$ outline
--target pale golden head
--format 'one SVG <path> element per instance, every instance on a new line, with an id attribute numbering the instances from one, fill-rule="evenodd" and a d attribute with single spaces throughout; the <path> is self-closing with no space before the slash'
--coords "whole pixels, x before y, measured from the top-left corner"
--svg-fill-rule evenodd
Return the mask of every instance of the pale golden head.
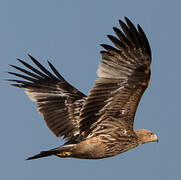
<path id="1" fill-rule="evenodd" d="M 149 142 L 158 142 L 158 138 L 157 135 L 150 131 L 145 129 L 137 129 L 139 130 L 134 130 L 137 136 L 140 141 L 140 144 L 148 143 Z"/>

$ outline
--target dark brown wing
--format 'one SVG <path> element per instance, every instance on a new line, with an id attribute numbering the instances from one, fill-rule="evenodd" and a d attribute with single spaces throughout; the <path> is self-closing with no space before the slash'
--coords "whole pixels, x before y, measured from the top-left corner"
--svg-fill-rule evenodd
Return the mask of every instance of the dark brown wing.
<path id="1" fill-rule="evenodd" d="M 22 68 L 12 65 L 10 65 L 26 75 L 10 72 L 9 73 L 18 77 L 25 79 L 25 81 L 21 80 L 15 80 L 9 79 L 9 80 L 17 83 L 11 85 L 15 86 L 26 89 L 25 91 L 32 101 L 36 102 L 39 112 L 43 115 L 47 125 L 57 137 L 63 136 L 68 140 L 69 140 L 79 134 L 79 115 L 82 104 L 86 96 L 82 93 L 76 89 L 67 82 L 65 80 L 58 72 L 50 62 L 48 62 L 51 69 L 55 75 L 54 75 L 46 69 L 35 59 L 29 55 L 31 59 L 40 70 L 36 69 L 22 60 L 18 59 L 18 61 L 31 71 L 26 70 Z"/>
<path id="2" fill-rule="evenodd" d="M 103 44 L 102 47 L 107 51 L 101 51 L 102 59 L 99 65 L 98 70 L 98 78 L 93 88 L 91 89 L 82 109 L 81 110 L 81 133 L 91 136 L 116 130 L 121 134 L 128 132 L 128 130 L 133 131 L 133 123 L 136 110 L 141 97 L 147 87 L 149 83 L 150 75 L 151 53 L 150 47 L 147 39 L 143 31 L 139 25 L 137 30 L 129 19 L 125 18 L 127 25 L 120 20 L 119 22 L 123 32 L 122 32 L 117 28 L 113 27 L 114 31 L 118 37 L 118 39 L 112 35 L 108 35 L 108 39 L 109 38 L 117 48 L 107 45 Z"/>

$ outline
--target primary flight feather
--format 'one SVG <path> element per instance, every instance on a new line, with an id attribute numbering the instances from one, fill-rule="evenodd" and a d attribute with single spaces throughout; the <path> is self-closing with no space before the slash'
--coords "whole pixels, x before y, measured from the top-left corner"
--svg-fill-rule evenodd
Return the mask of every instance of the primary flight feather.
<path id="1" fill-rule="evenodd" d="M 144 143 L 158 141 L 157 136 L 149 130 L 143 129 L 133 130 L 134 119 L 137 107 L 141 98 L 149 83 L 150 77 L 151 51 L 150 46 L 145 34 L 140 26 L 135 27 L 129 19 L 125 17 L 126 24 L 119 19 L 119 23 L 122 31 L 115 27 L 113 29 L 118 38 L 111 35 L 107 35 L 115 47 L 104 44 L 100 45 L 106 50 L 101 51 L 102 59 L 97 70 L 98 78 L 95 84 L 90 90 L 88 97 L 75 88 L 66 81 L 49 61 L 48 62 L 51 72 L 42 66 L 36 59 L 29 55 L 30 58 L 37 67 L 37 69 L 20 59 L 17 60 L 27 68 L 25 69 L 12 65 L 11 66 L 24 74 L 9 72 L 10 74 L 21 78 L 22 80 L 8 79 L 15 83 L 11 85 L 24 88 L 27 94 L 37 105 L 38 111 L 42 114 L 47 125 L 54 134 L 58 137 L 64 137 L 66 141 L 64 145 L 47 151 L 43 151 L 36 155 L 29 158 L 27 160 L 54 155 L 61 157 L 70 157 L 86 159 L 97 159 L 110 157 L 129 150 Z"/>

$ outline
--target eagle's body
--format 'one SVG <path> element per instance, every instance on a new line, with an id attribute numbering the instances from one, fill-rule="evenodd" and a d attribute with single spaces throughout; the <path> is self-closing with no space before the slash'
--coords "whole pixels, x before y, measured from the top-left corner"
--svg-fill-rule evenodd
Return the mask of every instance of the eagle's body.
<path id="1" fill-rule="evenodd" d="M 150 131 L 145 129 L 133 130 L 134 117 L 140 100 L 149 83 L 150 77 L 151 51 L 148 41 L 143 31 L 138 24 L 138 31 L 129 19 L 125 18 L 127 25 L 123 22 L 119 21 L 121 27 L 123 32 L 116 28 L 113 28 L 119 39 L 115 38 L 114 36 L 108 35 L 109 38 L 117 48 L 108 45 L 102 44 L 102 47 L 107 51 L 101 51 L 102 59 L 98 68 L 98 78 L 95 84 L 87 96 L 82 93 L 68 83 L 58 72 L 50 62 L 48 62 L 53 74 L 42 66 L 36 59 L 29 55 L 33 62 L 38 66 L 40 70 L 36 69 L 22 60 L 18 59 L 21 63 L 31 71 L 26 70 L 16 66 L 11 66 L 27 75 L 9 72 L 11 74 L 25 79 L 27 81 L 17 80 L 8 80 L 18 83 L 13 85 L 25 89 L 28 96 L 37 104 L 39 112 L 43 115 L 47 125 L 58 138 L 62 136 L 67 140 L 64 145 L 48 151 L 43 151 L 39 154 L 27 159 L 34 159 L 47 156 L 54 155 L 61 157 L 70 157 L 86 159 L 98 159 L 113 156 L 136 147 L 142 143 L 157 141 L 157 136 Z"/>

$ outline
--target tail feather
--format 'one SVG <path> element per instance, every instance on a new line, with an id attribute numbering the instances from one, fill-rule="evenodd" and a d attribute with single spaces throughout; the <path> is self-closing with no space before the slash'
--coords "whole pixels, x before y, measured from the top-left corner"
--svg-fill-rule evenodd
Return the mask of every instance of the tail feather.
<path id="1" fill-rule="evenodd" d="M 70 145 L 66 145 L 56 148 L 46 151 L 42 151 L 38 154 L 28 158 L 25 160 L 31 160 L 40 158 L 54 155 L 58 155 L 58 153 L 60 157 L 64 157 L 68 155 L 70 155 L 73 150 L 75 146 L 74 144 L 68 144 Z"/>
<path id="2" fill-rule="evenodd" d="M 49 151 L 42 151 L 38 154 L 28 158 L 25 160 L 31 160 L 40 158 L 50 156 L 55 155 L 60 152 L 57 150 L 58 151 L 53 150 L 55 151 L 51 150 Z"/>

